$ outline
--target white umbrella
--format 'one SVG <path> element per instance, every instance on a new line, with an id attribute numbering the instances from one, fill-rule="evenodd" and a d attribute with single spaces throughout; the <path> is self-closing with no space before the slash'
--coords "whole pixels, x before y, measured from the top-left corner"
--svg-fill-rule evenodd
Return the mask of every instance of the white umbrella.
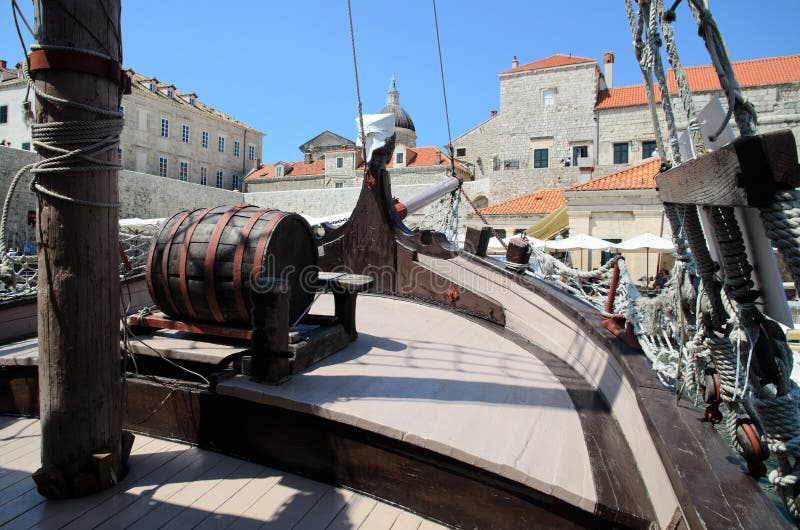
<path id="1" fill-rule="evenodd" d="M 674 244 L 669 240 L 650 233 L 643 233 L 643 234 L 619 243 L 613 245 L 618 251 L 633 252 L 648 252 L 651 250 L 662 252 L 670 252 L 674 250 Z"/>
<path id="2" fill-rule="evenodd" d="M 581 269 L 582 267 L 582 249 L 593 250 L 607 250 L 614 245 L 611 242 L 581 233 L 561 240 L 553 240 L 545 242 L 545 248 L 550 250 L 565 251 L 580 251 Z"/>
<path id="3" fill-rule="evenodd" d="M 649 252 L 652 250 L 661 253 L 672 252 L 674 249 L 674 244 L 670 241 L 664 238 L 655 235 L 651 233 L 643 233 L 643 234 L 614 245 L 617 250 L 626 253 L 634 252 L 635 253 L 646 252 L 646 270 L 645 277 L 649 284 Z"/>

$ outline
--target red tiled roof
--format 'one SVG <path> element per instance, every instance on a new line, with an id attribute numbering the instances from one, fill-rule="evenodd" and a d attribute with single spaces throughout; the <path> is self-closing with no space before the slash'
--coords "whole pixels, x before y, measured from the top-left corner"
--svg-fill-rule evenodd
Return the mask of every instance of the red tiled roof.
<path id="1" fill-rule="evenodd" d="M 406 167 L 421 167 L 438 165 L 449 166 L 450 162 L 450 157 L 437 148 L 432 147 L 424 147 L 406 148 Z M 282 162 L 286 166 L 285 177 L 292 177 L 318 175 L 323 175 L 325 171 L 325 162 L 323 158 L 306 165 L 303 161 L 291 162 Z M 275 177 L 275 164 L 263 164 L 260 168 L 248 175 L 245 180 L 271 178 Z M 388 169 L 394 167 L 394 156 L 387 165 Z M 441 163 L 438 162 L 437 152 L 441 154 Z M 456 167 L 463 168 L 462 164 L 456 161 Z M 363 167 L 363 161 L 359 167 Z"/>
<path id="2" fill-rule="evenodd" d="M 450 165 L 450 160 L 449 156 L 436 147 L 432 146 L 424 147 L 406 147 L 406 160 L 405 167 L 422 167 L 438 165 Z M 390 169 L 394 167 L 395 158 L 393 156 L 387 166 Z M 462 164 L 456 161 L 456 167 L 463 168 Z M 439 159 L 436 154 L 439 153 L 441 158 L 441 163 L 439 163 Z M 363 167 L 363 163 L 358 167 Z"/>
<path id="3" fill-rule="evenodd" d="M 503 74 L 525 71 L 556 67 L 591 62 L 596 62 L 594 59 L 561 54 L 557 54 L 552 56 L 529 63 L 519 66 L 503 72 Z"/>
<path id="4" fill-rule="evenodd" d="M 282 162 L 286 167 L 284 177 L 291 177 L 319 175 L 324 175 L 325 159 L 315 161 L 307 165 L 303 161 L 293 162 Z M 245 180 L 268 178 L 275 178 L 275 168 L 276 164 L 263 164 L 260 168 L 248 175 Z"/>
<path id="5" fill-rule="evenodd" d="M 800 54 L 788 56 L 758 59 L 734 62 L 733 67 L 737 80 L 742 87 L 776 84 L 800 81 Z M 646 95 L 643 84 L 609 89 L 599 94 L 597 108 L 601 109 L 643 105 L 647 103 Z M 686 75 L 692 90 L 697 91 L 719 90 L 720 88 L 716 72 L 711 65 L 685 67 Z M 671 69 L 667 73 L 668 86 L 671 93 L 678 93 L 678 87 Z M 656 84 L 656 99 L 660 102 L 660 90 Z"/>
<path id="6" fill-rule="evenodd" d="M 652 158 L 640 164 L 569 188 L 568 191 L 590 191 L 613 190 L 642 189 L 656 189 L 655 176 L 659 173 L 661 164 L 660 158 Z"/>
<path id="7" fill-rule="evenodd" d="M 480 213 L 484 215 L 513 215 L 536 214 L 547 214 L 567 203 L 561 189 L 544 189 L 535 193 L 522 196 L 503 202 L 481 209 Z"/>

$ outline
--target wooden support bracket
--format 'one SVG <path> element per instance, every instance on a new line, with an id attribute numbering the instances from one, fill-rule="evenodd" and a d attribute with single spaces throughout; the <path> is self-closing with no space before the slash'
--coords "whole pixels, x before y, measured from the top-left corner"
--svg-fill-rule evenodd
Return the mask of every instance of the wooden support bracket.
<path id="1" fill-rule="evenodd" d="M 754 136 L 742 137 L 717 151 L 706 154 L 667 171 L 657 176 L 656 181 L 660 199 L 664 202 L 682 204 L 699 204 L 713 206 L 739 206 L 764 207 L 768 205 L 775 192 L 800 186 L 800 166 L 798 162 L 796 143 L 793 133 L 787 129 Z"/>

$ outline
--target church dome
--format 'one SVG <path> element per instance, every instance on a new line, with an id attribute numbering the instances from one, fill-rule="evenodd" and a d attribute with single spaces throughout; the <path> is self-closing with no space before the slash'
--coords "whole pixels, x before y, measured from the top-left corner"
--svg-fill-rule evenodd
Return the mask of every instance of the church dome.
<path id="1" fill-rule="evenodd" d="M 396 87 L 396 79 L 393 75 L 391 86 L 387 96 L 386 106 L 381 111 L 381 113 L 392 113 L 395 117 L 395 127 L 398 137 L 398 142 L 414 147 L 416 138 L 416 130 L 413 122 L 406 110 L 401 107 L 399 103 L 399 92 Z"/>

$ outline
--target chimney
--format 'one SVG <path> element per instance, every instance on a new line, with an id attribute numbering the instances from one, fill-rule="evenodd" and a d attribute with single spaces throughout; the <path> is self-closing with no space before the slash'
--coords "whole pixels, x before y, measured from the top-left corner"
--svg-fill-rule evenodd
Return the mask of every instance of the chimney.
<path id="1" fill-rule="evenodd" d="M 437 150 L 436 153 L 436 159 L 437 159 L 436 163 L 437 165 L 441 165 L 443 160 L 442 159 L 442 154 L 441 152 Z"/>
<path id="2" fill-rule="evenodd" d="M 497 110 L 490 110 L 490 114 L 492 118 L 497 116 Z"/>
<path id="3" fill-rule="evenodd" d="M 304 164 L 306 164 L 307 165 L 312 163 L 313 161 L 312 153 L 309 151 L 304 153 Z"/>
<path id="4" fill-rule="evenodd" d="M 606 85 L 609 89 L 613 88 L 613 71 L 615 56 L 614 58 L 614 53 L 609 51 L 605 53 L 603 58 L 604 68 L 604 74 Z"/>
<path id="5" fill-rule="evenodd" d="M 261 160 L 260 158 L 256 158 L 254 161 L 254 166 L 252 167 L 256 170 L 258 170 L 261 166 Z"/>
<path id="6" fill-rule="evenodd" d="M 3 59 L 4 60 L 0 60 L 0 68 L 4 68 L 3 69 L 7 68 L 7 61 Z"/>
<path id="7" fill-rule="evenodd" d="M 512 69 L 515 68 L 519 67 L 519 62 L 516 56 L 513 56 L 511 67 Z"/>

